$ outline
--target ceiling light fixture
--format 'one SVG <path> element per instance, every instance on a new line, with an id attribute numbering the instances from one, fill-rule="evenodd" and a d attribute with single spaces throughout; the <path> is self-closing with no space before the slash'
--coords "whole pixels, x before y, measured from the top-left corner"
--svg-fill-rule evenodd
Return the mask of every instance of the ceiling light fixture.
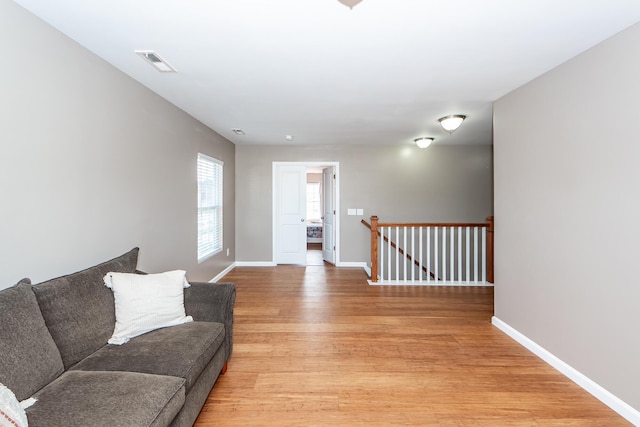
<path id="1" fill-rule="evenodd" d="M 419 148 L 426 148 L 430 146 L 434 140 L 434 138 L 430 137 L 422 137 L 414 140 L 414 141 Z"/>
<path id="2" fill-rule="evenodd" d="M 351 9 L 362 1 L 363 0 L 338 0 L 338 1 Z"/>
<path id="3" fill-rule="evenodd" d="M 134 52 L 144 59 L 149 63 L 155 67 L 158 71 L 163 72 L 176 72 L 175 68 L 170 65 L 155 52 L 153 51 L 142 50 L 138 50 Z"/>
<path id="4" fill-rule="evenodd" d="M 292 141 L 294 138 L 294 136 L 292 135 L 286 135 L 285 138 L 287 141 Z"/>
<path id="5" fill-rule="evenodd" d="M 245 135 L 245 133 L 242 129 L 236 128 L 232 129 L 232 130 L 236 135 L 243 136 Z"/>
<path id="6" fill-rule="evenodd" d="M 459 128 L 462 123 L 467 117 L 464 115 L 449 115 L 438 119 L 438 121 L 444 130 L 445 130 L 451 134 L 452 133 Z"/>

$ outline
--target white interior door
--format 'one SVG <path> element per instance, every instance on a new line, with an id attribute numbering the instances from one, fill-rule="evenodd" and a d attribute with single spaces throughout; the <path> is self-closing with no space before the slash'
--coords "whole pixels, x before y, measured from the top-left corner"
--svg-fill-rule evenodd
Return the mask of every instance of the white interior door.
<path id="1" fill-rule="evenodd" d="M 276 223 L 274 239 L 274 261 L 278 264 L 306 264 L 306 165 L 276 165 L 275 174 L 275 219 Z"/>
<path id="2" fill-rule="evenodd" d="M 330 263 L 335 264 L 335 219 L 336 215 L 335 208 L 335 181 L 336 183 L 335 167 L 331 166 L 323 169 L 323 211 L 322 215 L 323 229 L 323 243 L 322 247 L 323 259 Z"/>

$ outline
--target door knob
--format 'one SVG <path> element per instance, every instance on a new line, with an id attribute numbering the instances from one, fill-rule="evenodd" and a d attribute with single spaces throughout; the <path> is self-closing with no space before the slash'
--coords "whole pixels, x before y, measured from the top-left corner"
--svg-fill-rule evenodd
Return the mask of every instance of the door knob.
<path id="1" fill-rule="evenodd" d="M 301 218 L 301 222 L 304 222 L 305 221 L 304 218 Z"/>

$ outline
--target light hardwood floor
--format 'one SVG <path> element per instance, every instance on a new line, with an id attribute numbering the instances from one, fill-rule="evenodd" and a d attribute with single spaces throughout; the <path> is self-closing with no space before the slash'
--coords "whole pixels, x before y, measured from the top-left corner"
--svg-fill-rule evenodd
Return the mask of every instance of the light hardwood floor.
<path id="1" fill-rule="evenodd" d="M 281 266 L 270 268 L 236 268 L 221 281 L 236 282 L 237 288 L 234 334 L 234 351 L 226 374 L 220 377 L 197 421 L 196 426 L 578 426 L 628 426 L 624 419 L 491 325 L 493 288 L 429 287 L 373 287 L 368 285 L 366 273 L 356 268 L 338 268 L 326 266 Z"/>

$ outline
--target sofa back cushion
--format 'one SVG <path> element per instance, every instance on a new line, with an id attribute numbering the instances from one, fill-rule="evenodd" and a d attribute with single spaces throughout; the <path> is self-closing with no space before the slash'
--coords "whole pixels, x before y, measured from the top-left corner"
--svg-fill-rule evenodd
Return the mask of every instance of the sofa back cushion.
<path id="1" fill-rule="evenodd" d="M 33 290 L 36 296 L 46 324 L 61 354 L 64 367 L 68 368 L 105 345 L 113 333 L 115 324 L 115 310 L 113 292 L 104 286 L 103 277 L 109 271 L 131 273 L 136 271 L 138 253 L 139 249 L 135 248 L 118 257 L 95 266 L 69 275 L 50 280 L 34 286 Z"/>
<path id="2" fill-rule="evenodd" d="M 59 352 L 41 314 L 37 301 L 29 281 L 24 280 L 13 287 L 0 291 L 0 382 L 12 390 L 18 400 L 26 399 L 59 376 L 63 371 L 63 363 Z"/>

